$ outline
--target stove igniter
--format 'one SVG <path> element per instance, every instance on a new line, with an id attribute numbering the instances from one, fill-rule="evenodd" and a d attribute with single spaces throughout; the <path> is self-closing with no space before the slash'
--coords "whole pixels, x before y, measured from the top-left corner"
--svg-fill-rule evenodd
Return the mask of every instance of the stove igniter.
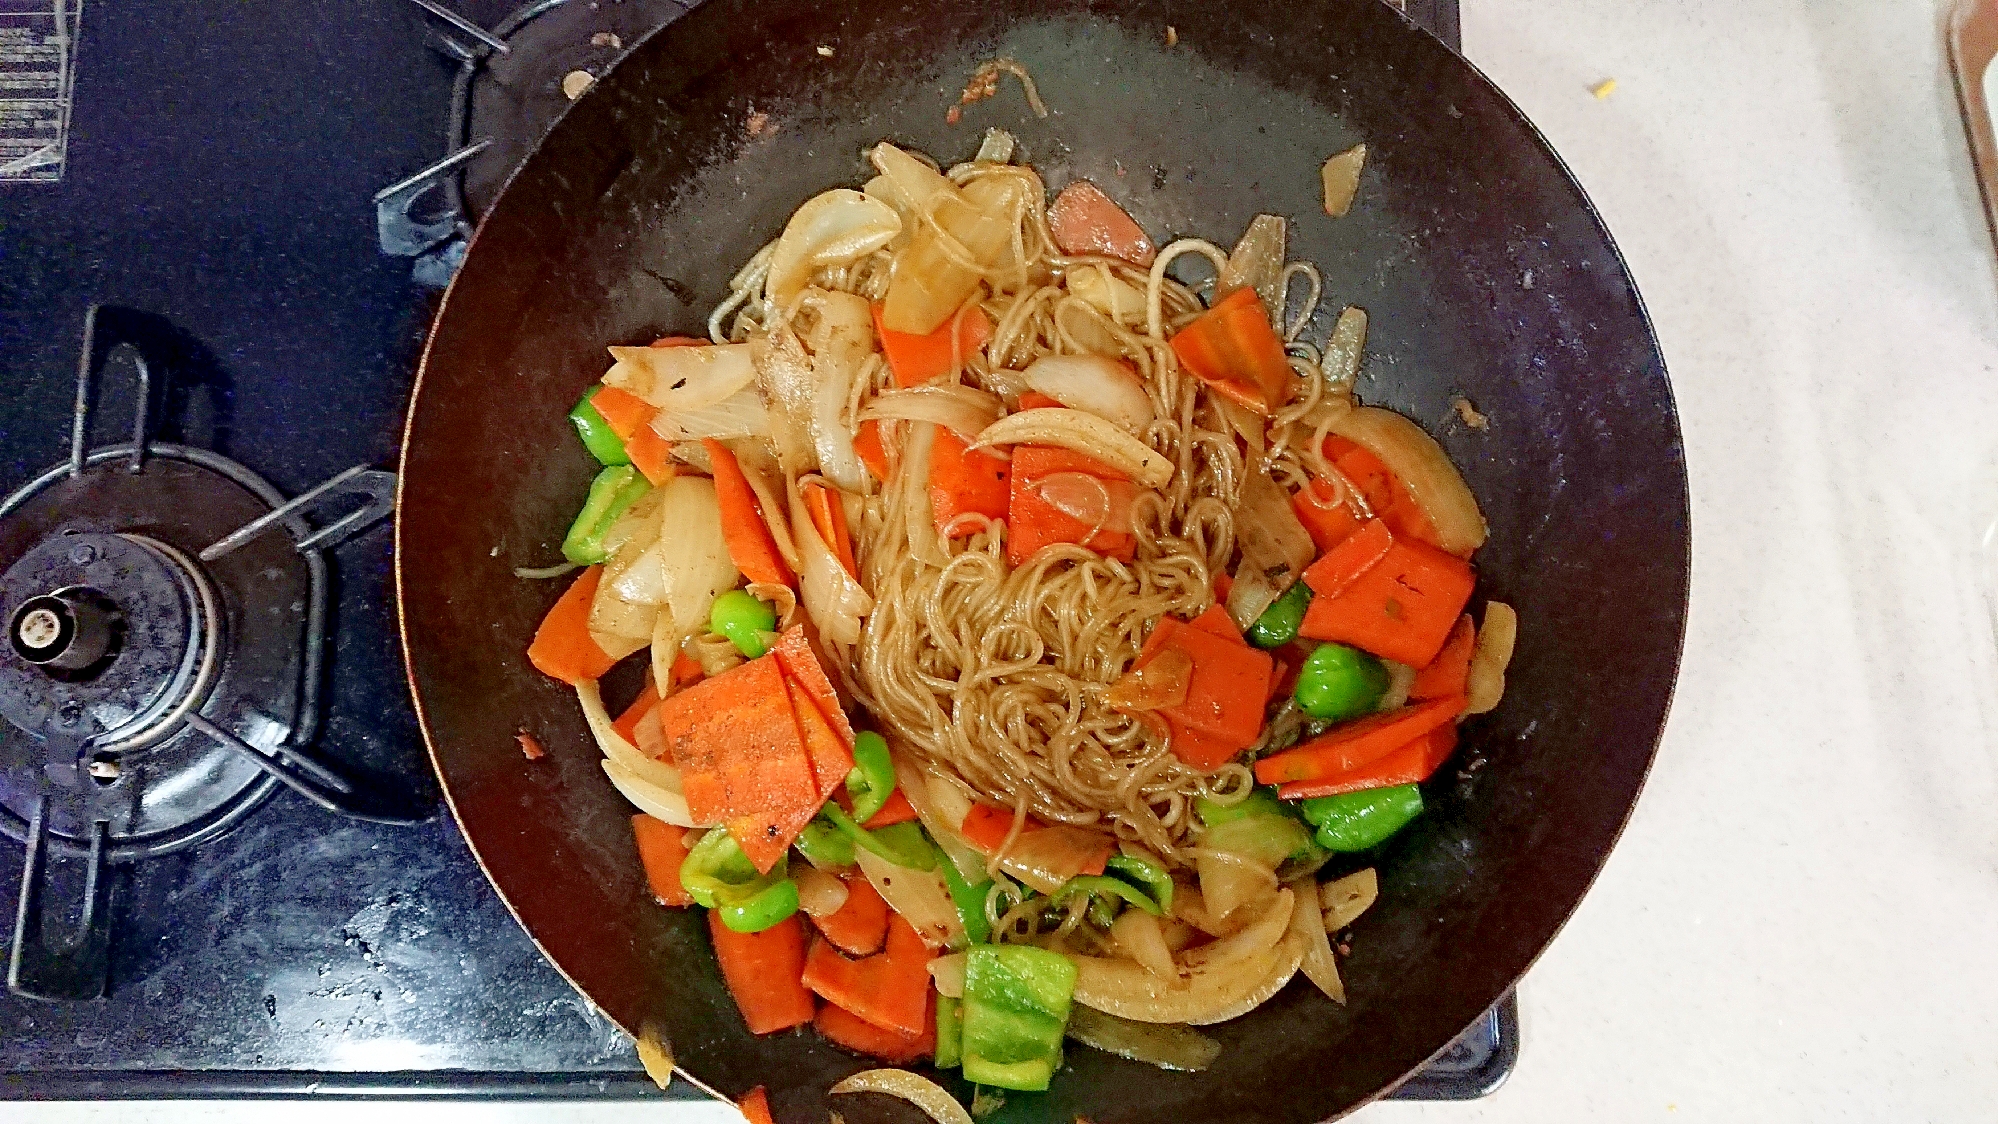
<path id="1" fill-rule="evenodd" d="M 30 599 L 21 606 L 10 625 L 10 637 L 15 654 L 27 662 L 54 672 L 87 672 L 112 652 L 121 620 L 114 606 L 94 590 L 68 589 Z"/>

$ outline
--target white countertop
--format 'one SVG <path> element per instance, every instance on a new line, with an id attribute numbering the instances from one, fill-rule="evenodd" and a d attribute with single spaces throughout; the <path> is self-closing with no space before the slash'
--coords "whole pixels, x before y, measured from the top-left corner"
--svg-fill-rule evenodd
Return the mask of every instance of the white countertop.
<path id="1" fill-rule="evenodd" d="M 1941 44 L 1939 0 L 1463 0 L 1466 51 L 1537 121 L 1603 210 L 1657 321 L 1685 427 L 1695 509 L 1693 609 L 1676 709 L 1634 821 L 1580 912 L 1522 984 L 1523 1052 L 1511 1082 L 1484 1102 L 1369 1107 L 1362 1124 L 1522 1121 L 1990 1121 L 1998 1116 L 1998 657 L 1979 544 L 1998 510 L 1998 265 L 1977 198 Z M 720 1107 L 127 1103 L 0 1106 L 0 1119 L 62 1124 L 248 1124 L 370 1121 L 715 1124 L 741 1118 Z M 1588 87 L 1613 76 L 1619 88 L 1599 102 Z"/>

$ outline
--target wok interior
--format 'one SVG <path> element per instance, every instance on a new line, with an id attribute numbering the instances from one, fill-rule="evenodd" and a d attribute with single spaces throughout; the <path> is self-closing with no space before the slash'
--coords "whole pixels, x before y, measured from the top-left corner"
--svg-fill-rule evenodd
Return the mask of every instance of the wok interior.
<path id="1" fill-rule="evenodd" d="M 1120 200 L 1160 243 L 1185 234 L 1230 243 L 1258 211 L 1291 216 L 1292 252 L 1324 270 L 1327 296 L 1306 338 L 1321 341 L 1342 304 L 1365 306 L 1372 322 L 1359 396 L 1407 413 L 1440 439 L 1484 506 L 1492 537 L 1478 558 L 1482 594 L 1519 608 L 1521 640 L 1502 707 L 1467 724 L 1456 775 L 1429 784 L 1430 810 L 1381 857 L 1382 901 L 1357 929 L 1342 1009 L 1299 982 L 1246 1018 L 1212 1029 L 1225 1048 L 1209 1072 L 1171 1075 L 1075 1045 L 1048 1095 L 1016 1095 L 998 1119 L 1317 1121 L 1365 1101 L 1440 1049 L 1510 986 L 1577 903 L 1630 810 L 1664 720 L 1683 630 L 1688 539 L 1683 455 L 1661 359 L 1623 265 L 1565 170 L 1505 100 L 1463 63 L 1375 0 L 1272 9 L 1002 1 L 956 12 L 914 2 L 857 6 L 712 0 L 642 45 L 571 109 L 501 198 L 479 233 L 434 330 L 405 445 L 398 562 L 411 680 L 450 802 L 493 881 L 556 966 L 623 1027 L 658 1022 L 687 1072 L 728 1096 L 766 1084 L 781 1119 L 819 1101 L 833 1080 L 871 1065 L 809 1034 L 747 1035 L 720 980 L 699 912 L 658 908 L 645 891 L 623 799 L 609 786 L 572 693 L 530 669 L 522 652 L 562 582 L 518 581 L 511 569 L 548 563 L 591 474 L 563 413 L 608 364 L 603 345 L 703 330 L 728 278 L 810 194 L 866 179 L 861 150 L 884 137 L 950 161 L 968 158 L 988 125 L 1009 129 L 1052 189 L 1088 177 Z M 1032 72 L 1052 115 L 1036 120 L 1011 79 L 952 126 L 944 116 L 977 63 L 1005 55 Z M 1320 209 L 1318 164 L 1358 140 L 1370 145 L 1358 206 L 1336 222 Z M 1453 422 L 1451 396 L 1463 393 L 1492 420 L 1484 433 Z M 837 1106 L 849 1121 L 905 1110 L 870 1096 Z M 513 742 L 521 728 L 537 734 L 551 757 L 529 764 Z"/>

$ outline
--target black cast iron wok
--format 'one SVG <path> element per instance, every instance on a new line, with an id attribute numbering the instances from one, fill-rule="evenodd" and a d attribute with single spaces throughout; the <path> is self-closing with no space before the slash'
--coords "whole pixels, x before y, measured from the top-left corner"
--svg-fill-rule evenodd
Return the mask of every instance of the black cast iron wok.
<path id="1" fill-rule="evenodd" d="M 806 1032 L 750 1037 L 723 989 L 699 914 L 658 908 L 644 890 L 623 800 L 607 782 L 573 694 L 531 670 L 522 652 L 562 582 L 517 581 L 510 569 L 550 561 L 592 469 L 564 422 L 565 409 L 606 367 L 604 344 L 697 333 L 732 272 L 812 193 L 866 179 L 862 148 L 888 137 L 950 162 L 969 158 L 987 125 L 1011 129 L 1052 189 L 1083 176 L 1107 188 L 1161 241 L 1187 233 L 1230 242 L 1259 210 L 1292 215 L 1293 253 L 1319 263 L 1329 284 L 1313 339 L 1346 302 L 1372 313 L 1362 397 L 1403 410 L 1439 436 L 1481 500 L 1493 533 L 1479 560 L 1483 593 L 1518 607 L 1521 639 L 1504 706 L 1466 726 L 1466 751 L 1429 788 L 1432 810 L 1381 855 L 1382 895 L 1343 966 L 1352 998 L 1342 1010 L 1300 980 L 1252 1015 L 1214 1029 L 1225 1050 L 1210 1072 L 1172 1075 L 1076 1046 L 1048 1095 L 1012 1097 L 1002 1120 L 1315 1122 L 1376 1097 L 1450 1041 L 1519 977 L 1575 907 L 1626 820 L 1651 759 L 1672 690 L 1686 607 L 1689 526 L 1681 442 L 1660 355 L 1624 265 L 1578 187 L 1520 114 L 1472 68 L 1376 0 L 1224 5 L 1176 1 L 710 0 L 633 51 L 557 124 L 486 217 L 435 325 L 408 423 L 398 527 L 399 588 L 410 680 L 448 799 L 487 872 L 533 938 L 579 989 L 626 1029 L 654 1019 L 669 1033 L 683 1070 L 727 1096 L 767 1084 L 780 1119 L 823 1121 L 826 1087 L 867 1064 Z M 1015 85 L 945 121 L 975 66 L 1004 55 L 1034 74 L 1052 116 L 1035 120 Z M 1317 169 L 1326 156 L 1363 140 L 1370 150 L 1358 208 L 1337 222 L 1322 214 Z M 837 1106 L 850 1121 L 907 1108 L 869 1096 Z M 1452 421 L 1457 392 L 1491 416 L 1485 433 Z M 539 735 L 551 757 L 529 764 L 513 740 L 521 728 Z"/>

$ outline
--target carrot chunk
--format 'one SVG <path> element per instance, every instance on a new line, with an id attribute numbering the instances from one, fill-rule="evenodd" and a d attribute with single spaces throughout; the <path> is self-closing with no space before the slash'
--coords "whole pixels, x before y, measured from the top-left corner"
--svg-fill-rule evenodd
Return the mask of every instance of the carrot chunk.
<path id="1" fill-rule="evenodd" d="M 602 574 L 602 566 L 593 566 L 584 570 L 562 595 L 541 622 L 527 653 L 530 663 L 545 674 L 572 685 L 598 679 L 617 663 L 599 647 L 588 631 L 589 612 Z"/>
<path id="2" fill-rule="evenodd" d="M 1429 664 L 1443 647 L 1471 595 L 1476 578 L 1467 562 L 1423 542 L 1394 538 L 1384 521 L 1375 519 L 1307 569 L 1303 578 L 1315 593 L 1300 628 L 1301 635 L 1355 646 L 1379 656 L 1419 668 Z"/>
<path id="3" fill-rule="evenodd" d="M 1423 702 L 1349 722 L 1291 749 L 1259 760 L 1253 769 L 1258 783 L 1283 785 L 1295 782 L 1325 780 L 1353 772 L 1450 723 L 1463 710 L 1464 698 L 1460 695 Z"/>
<path id="4" fill-rule="evenodd" d="M 693 904 L 693 900 L 680 881 L 679 870 L 689 851 L 685 841 L 686 829 L 669 824 L 641 812 L 633 816 L 632 821 L 639 855 L 653 895 L 662 905 L 683 907 Z"/>
<path id="5" fill-rule="evenodd" d="M 1150 266 L 1156 255 L 1156 247 L 1135 220 L 1100 189 L 1087 180 L 1078 180 L 1068 185 L 1056 198 L 1048 211 L 1049 228 L 1055 242 L 1065 253 L 1073 255 L 1098 255 L 1117 258 L 1142 268 Z"/>
<path id="6" fill-rule="evenodd" d="M 642 399 L 620 388 L 605 385 L 590 398 L 590 403 L 605 420 L 610 429 L 623 441 L 629 442 L 634 434 L 648 425 L 657 412 L 656 408 Z"/>
<path id="7" fill-rule="evenodd" d="M 719 439 L 705 438 L 702 443 L 711 460 L 728 551 L 737 568 L 752 581 L 791 586 L 796 581 L 778 549 L 758 500 L 733 453 Z"/>
<path id="8" fill-rule="evenodd" d="M 887 930 L 889 913 L 885 902 L 866 877 L 856 874 L 845 879 L 848 889 L 848 897 L 840 909 L 814 921 L 818 929 L 833 945 L 852 956 L 867 956 L 882 950 Z"/>
<path id="9" fill-rule="evenodd" d="M 1287 783 L 1279 787 L 1278 794 L 1281 799 L 1303 799 L 1421 782 L 1428 779 L 1449 759 L 1457 744 L 1457 726 L 1451 722 L 1446 722 L 1394 751 L 1347 772 L 1323 779 Z"/>
<path id="10" fill-rule="evenodd" d="M 941 534 L 969 532 L 954 526 L 960 516 L 976 514 L 995 521 L 1008 516 L 1008 486 L 1011 470 L 1007 461 L 983 451 L 971 451 L 964 440 L 952 431 L 939 428 L 932 447 L 930 465 L 930 493 L 935 524 Z"/>
<path id="11" fill-rule="evenodd" d="M 883 304 L 877 303 L 871 307 L 876 333 L 896 384 L 904 388 L 914 387 L 953 372 L 953 354 L 961 362 L 977 352 L 990 339 L 994 325 L 981 309 L 974 307 L 946 319 L 942 325 L 928 335 L 892 331 L 883 327 Z M 954 323 L 957 331 L 954 348 L 952 332 Z"/>
<path id="12" fill-rule="evenodd" d="M 752 1034 L 766 1034 L 811 1022 L 815 1008 L 813 994 L 800 981 L 806 964 L 805 933 L 798 915 L 756 933 L 737 933 L 722 923 L 718 911 L 707 911 L 713 947 L 728 988 Z"/>
<path id="13" fill-rule="evenodd" d="M 1129 488 L 1128 476 L 1087 456 L 1066 449 L 1023 445 L 1013 449 L 1011 487 L 1007 510 L 1008 530 L 1006 547 L 1010 566 L 1021 567 L 1043 548 L 1054 543 L 1077 543 L 1106 556 L 1128 561 L 1135 557 L 1136 537 L 1131 532 L 1100 529 L 1056 507 L 1041 493 L 1040 484 L 1057 473 L 1078 473 L 1096 478 L 1111 490 L 1114 503 L 1116 488 Z"/>
<path id="14" fill-rule="evenodd" d="M 1429 664 L 1418 670 L 1410 690 L 1411 700 L 1422 700 L 1467 694 L 1469 668 L 1475 646 L 1475 631 L 1470 615 L 1460 617 L 1441 651 Z"/>
<path id="15" fill-rule="evenodd" d="M 1270 414 L 1289 399 L 1293 376 L 1282 342 L 1271 327 L 1264 306 L 1253 288 L 1244 287 L 1235 291 L 1171 337 L 1169 343 L 1182 365 L 1216 392 L 1260 414 Z"/>

